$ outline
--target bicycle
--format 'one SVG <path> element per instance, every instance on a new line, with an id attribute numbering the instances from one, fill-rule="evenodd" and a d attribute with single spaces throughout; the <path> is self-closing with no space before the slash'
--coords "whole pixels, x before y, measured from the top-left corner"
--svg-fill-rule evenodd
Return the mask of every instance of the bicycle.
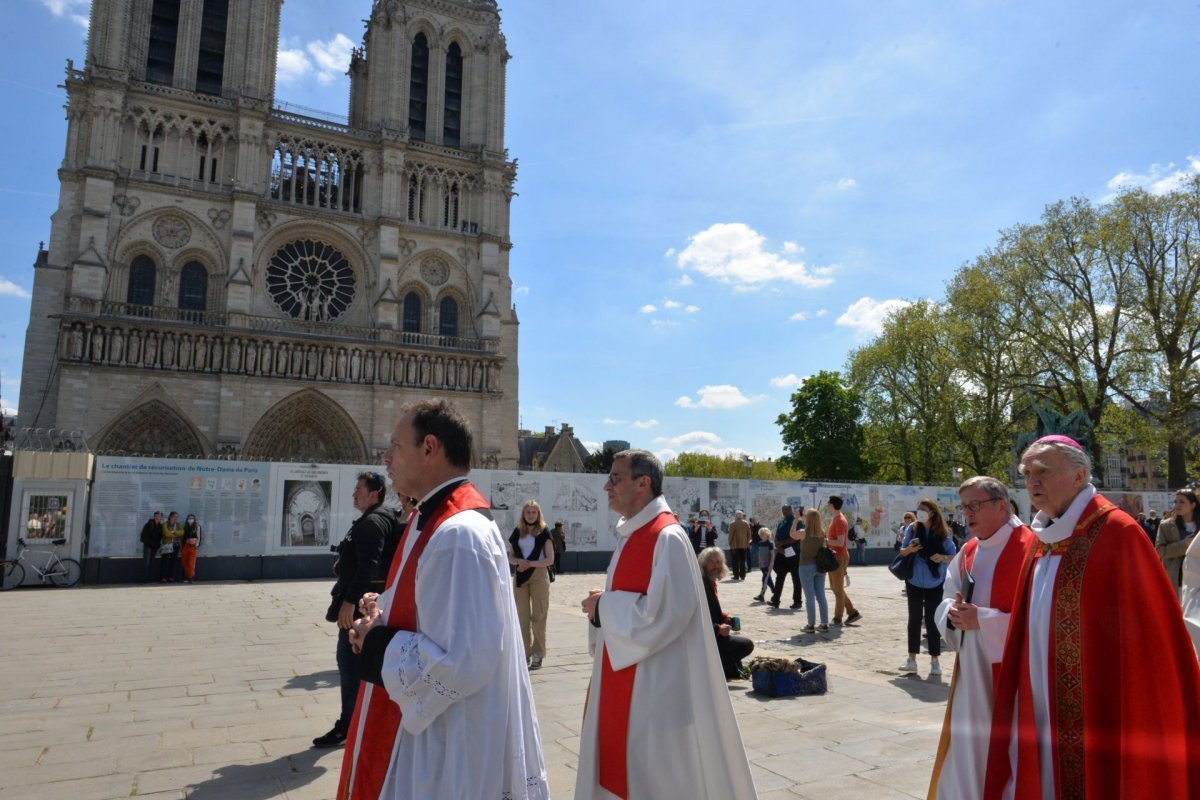
<path id="1" fill-rule="evenodd" d="M 15 560 L 0 562 L 0 591 L 6 591 L 22 586 L 25 578 L 25 564 L 38 577 L 43 585 L 49 583 L 64 588 L 73 586 L 80 580 L 82 573 L 81 565 L 74 559 L 60 557 L 56 551 L 48 551 L 45 563 L 40 566 L 24 556 L 29 548 L 26 540 L 18 538 L 19 549 Z M 59 546 L 66 544 L 66 538 L 52 540 L 52 545 Z"/>

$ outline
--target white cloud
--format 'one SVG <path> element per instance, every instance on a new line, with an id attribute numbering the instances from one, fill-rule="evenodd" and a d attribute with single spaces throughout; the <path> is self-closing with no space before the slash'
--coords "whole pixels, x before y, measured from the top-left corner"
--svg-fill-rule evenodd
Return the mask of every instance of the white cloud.
<path id="1" fill-rule="evenodd" d="M 677 250 L 673 247 L 668 248 L 664 255 L 665 258 L 673 258 L 676 254 Z"/>
<path id="2" fill-rule="evenodd" d="M 685 307 L 685 312 L 691 314 L 700 311 L 700 307 L 693 305 L 689 305 Z"/>
<path id="3" fill-rule="evenodd" d="M 595 453 L 600 452 L 603 448 L 602 443 L 598 442 L 581 440 L 581 443 L 589 453 Z"/>
<path id="4" fill-rule="evenodd" d="M 659 459 L 661 463 L 665 464 L 676 458 L 679 454 L 676 450 L 669 448 L 666 448 L 654 451 L 654 455 Z"/>
<path id="5" fill-rule="evenodd" d="M 647 314 L 655 313 L 658 310 L 656 306 L 652 304 L 646 304 L 639 309 L 640 313 Z"/>
<path id="6" fill-rule="evenodd" d="M 89 27 L 89 13 L 90 0 L 41 0 L 42 4 L 56 17 L 69 19 L 85 29 Z"/>
<path id="7" fill-rule="evenodd" d="M 316 81 L 322 85 L 329 85 L 333 80 L 347 71 L 354 44 L 348 37 L 341 33 L 337 33 L 328 41 L 314 40 L 301 47 L 298 42 L 292 41 L 293 46 L 280 49 L 277 55 L 277 81 L 284 84 L 292 84 L 309 75 L 315 75 Z"/>
<path id="8" fill-rule="evenodd" d="M 665 330 L 676 327 L 680 324 L 676 321 L 672 320 L 653 319 L 651 322 L 651 326 L 656 330 Z"/>
<path id="9" fill-rule="evenodd" d="M 277 55 L 277 82 L 284 84 L 293 84 L 313 70 L 313 66 L 302 49 L 280 49 Z"/>
<path id="10" fill-rule="evenodd" d="M 753 403 L 760 398 L 756 397 L 752 398 L 744 395 L 737 387 L 730 385 L 708 385 L 700 388 L 697 392 L 699 400 L 694 400 L 688 396 L 681 396 L 675 401 L 675 405 L 686 408 L 731 409 L 736 408 Z"/>
<path id="11" fill-rule="evenodd" d="M 836 325 L 855 329 L 860 335 L 876 335 L 881 331 L 884 320 L 891 313 L 910 306 L 910 302 L 898 299 L 892 299 L 877 301 L 867 295 L 852 303 L 842 315 L 837 318 Z"/>
<path id="12" fill-rule="evenodd" d="M 307 49 L 313 60 L 318 71 L 318 82 L 326 86 L 333 81 L 336 76 L 347 73 L 349 66 L 351 55 L 354 45 L 352 41 L 342 33 L 337 33 L 334 38 L 324 42 L 317 40 L 311 42 L 307 45 Z"/>
<path id="13" fill-rule="evenodd" d="M 514 297 L 524 297 L 530 294 L 530 286 L 518 286 L 514 288 L 512 293 Z"/>
<path id="14" fill-rule="evenodd" d="M 816 288 L 832 284 L 832 267 L 813 267 L 802 261 L 789 259 L 780 254 L 765 249 L 765 237 L 743 223 L 717 223 L 691 237 L 688 246 L 676 257 L 679 268 L 693 270 L 720 282 L 740 287 L 782 281 L 808 288 Z M 784 254 L 795 255 L 800 251 L 791 252 L 785 244 Z"/>
<path id="15" fill-rule="evenodd" d="M 787 375 L 775 377 L 770 379 L 770 384 L 773 386 L 786 389 L 795 388 L 801 385 L 805 379 L 793 373 Z"/>
<path id="16" fill-rule="evenodd" d="M 858 182 L 853 178 L 846 177 L 848 178 L 843 178 L 837 181 L 836 188 L 840 191 L 846 191 L 854 189 L 858 187 Z"/>
<path id="17" fill-rule="evenodd" d="M 656 426 L 660 423 L 655 419 L 651 419 L 642 421 L 640 420 L 632 423 L 634 428 L 645 430 Z"/>
<path id="18" fill-rule="evenodd" d="M 792 241 L 785 241 L 783 247 L 784 252 L 790 254 L 797 254 L 803 252 L 804 248 L 797 243 Z"/>
<path id="19" fill-rule="evenodd" d="M 25 299 L 31 298 L 30 292 L 13 282 L 0 277 L 0 295 L 7 296 L 12 296 Z"/>
<path id="20" fill-rule="evenodd" d="M 804 312 L 798 312 L 793 314 L 789 317 L 790 321 L 797 322 L 801 322 L 807 320 L 807 314 Z"/>
<path id="21" fill-rule="evenodd" d="M 695 431 L 673 437 L 659 436 L 653 440 L 655 444 L 667 445 L 672 448 L 683 448 L 698 445 L 714 445 L 720 443 L 721 439 L 717 434 L 705 431 Z"/>
<path id="22" fill-rule="evenodd" d="M 817 318 L 826 316 L 828 314 L 828 310 L 824 308 L 817 310 L 816 314 Z"/>
<path id="23" fill-rule="evenodd" d="M 1113 198 L 1119 190 L 1131 188 L 1141 188 L 1155 195 L 1163 195 L 1182 188 L 1185 183 L 1200 173 L 1200 156 L 1189 156 L 1186 166 L 1179 168 L 1175 163 L 1162 164 L 1152 164 L 1144 175 L 1121 171 L 1107 182 L 1107 186 L 1114 192 L 1103 199 L 1107 201 Z"/>
<path id="24" fill-rule="evenodd" d="M 677 283 L 681 287 L 687 287 L 695 285 L 695 281 L 689 275 L 685 273 L 680 278 Z M 672 251 L 673 254 L 673 248 Z"/>
<path id="25" fill-rule="evenodd" d="M 604 418 L 602 421 L 603 424 L 608 425 L 621 425 L 626 424 L 626 420 L 613 418 Z"/>
<path id="26" fill-rule="evenodd" d="M 672 310 L 681 308 L 683 306 L 680 302 L 668 299 L 663 302 L 664 308 Z"/>

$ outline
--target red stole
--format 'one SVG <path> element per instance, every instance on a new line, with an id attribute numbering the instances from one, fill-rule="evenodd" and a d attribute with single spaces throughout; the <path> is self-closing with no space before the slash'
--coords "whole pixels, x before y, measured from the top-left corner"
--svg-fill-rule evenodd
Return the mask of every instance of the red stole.
<path id="1" fill-rule="evenodd" d="M 613 669 L 605 646 L 602 658 L 600 701 L 598 705 L 598 762 L 599 784 L 608 791 L 622 798 L 628 798 L 627 754 L 627 737 L 633 689 L 637 668 L 635 664 L 620 670 Z M 625 544 L 613 573 L 611 590 L 635 592 L 644 595 L 648 591 L 655 547 L 660 530 L 677 523 L 676 515 L 664 511 L 633 533 Z"/>
<path id="2" fill-rule="evenodd" d="M 400 725 L 401 711 L 382 686 L 361 682 L 346 741 L 337 800 L 376 800 L 382 790 Z M 417 610 L 415 600 L 415 580 L 420 556 L 437 529 L 449 518 L 465 510 L 490 509 L 490 503 L 480 495 L 473 485 L 465 481 L 450 492 L 428 515 L 408 557 L 400 571 L 405 545 L 420 515 L 414 512 L 402 536 L 389 571 L 386 587 L 395 587 L 385 625 L 390 628 L 406 631 L 417 631 Z"/>
<path id="3" fill-rule="evenodd" d="M 988 607 L 1011 613 L 1026 551 L 1035 537 L 1033 533 L 1027 526 L 1019 525 L 1013 529 L 994 567 Z M 959 662 L 956 657 L 942 730 L 928 793 L 928 800 L 936 800 L 941 771 L 950 747 L 952 710 L 959 672 Z M 961 578 L 967 572 L 973 572 L 974 562 L 979 545 L 979 538 L 972 538 L 964 544 L 959 562 Z M 992 664 L 993 688 L 997 682 L 1000 664 Z M 960 587 L 966 581 L 960 579 Z"/>
<path id="4" fill-rule="evenodd" d="M 1109 798 L 1200 797 L 1200 670 L 1176 605 L 1174 592 L 1155 553 L 1139 525 L 1098 493 L 1087 505 L 1065 547 L 1053 548 L 1060 556 L 1052 601 L 1048 672 L 1050 718 L 1055 794 L 1059 800 Z M 985 800 L 999 800 L 1012 774 L 1009 752 L 1016 710 L 1017 751 L 1016 798 L 1041 798 L 1041 768 L 1033 710 L 1032 678 L 1029 668 L 1029 595 L 1036 560 L 1049 550 L 1035 539 L 1026 556 L 996 690 L 992 731 L 984 793 Z"/>

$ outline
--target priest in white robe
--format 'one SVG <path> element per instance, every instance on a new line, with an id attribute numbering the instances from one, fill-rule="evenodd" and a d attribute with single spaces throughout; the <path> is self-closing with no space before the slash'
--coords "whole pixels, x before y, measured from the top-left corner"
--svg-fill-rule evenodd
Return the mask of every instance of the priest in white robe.
<path id="1" fill-rule="evenodd" d="M 623 516 L 616 529 L 619 539 L 608 570 L 605 591 L 593 590 L 582 606 L 592 624 L 594 665 L 582 730 L 575 800 L 664 800 L 670 798 L 744 800 L 757 796 L 716 648 L 693 547 L 662 496 L 662 464 L 650 453 L 633 449 L 616 455 L 606 486 L 610 507 Z"/>
<path id="2" fill-rule="evenodd" d="M 505 542 L 490 515 L 489 504 L 466 479 L 472 450 L 469 429 L 461 415 L 446 401 L 420 401 L 405 408 L 384 458 L 397 493 L 421 498 L 400 543 L 384 593 L 364 610 L 368 613 L 352 630 L 351 641 L 360 648 L 359 674 L 363 678 L 343 765 L 338 800 L 547 800 L 549 793 L 533 700 L 513 597 Z"/>
<path id="3" fill-rule="evenodd" d="M 958 653 L 942 732 L 928 794 L 929 800 L 978 800 L 982 797 L 991 730 L 994 675 L 1001 661 L 1019 575 L 1033 533 L 1011 514 L 1008 488 L 992 477 L 978 476 L 965 481 L 958 489 L 966 523 L 972 536 L 950 563 L 945 584 L 945 597 L 936 612 L 936 622 L 946 644 Z"/>

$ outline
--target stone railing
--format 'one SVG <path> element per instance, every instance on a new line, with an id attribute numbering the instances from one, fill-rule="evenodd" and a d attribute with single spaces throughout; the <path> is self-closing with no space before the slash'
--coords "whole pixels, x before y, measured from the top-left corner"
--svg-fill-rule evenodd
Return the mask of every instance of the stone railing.
<path id="1" fill-rule="evenodd" d="M 67 314 L 136 321 L 147 320 L 184 325 L 223 328 L 227 332 L 256 332 L 303 338 L 314 338 L 363 343 L 387 343 L 415 349 L 447 350 L 494 355 L 499 351 L 499 340 L 406 332 L 394 329 L 319 322 L 307 322 L 293 319 L 211 311 L 196 311 L 160 306 L 149 306 L 112 301 L 95 301 L 74 297 L 68 299 Z"/>
<path id="2" fill-rule="evenodd" d="M 157 324 L 152 319 L 108 320 L 82 319 L 65 316 L 60 323 L 59 356 L 61 363 L 134 368 L 189 373 L 225 374 L 346 384 L 365 384 L 478 393 L 501 393 L 503 359 L 495 355 L 420 351 L 392 345 L 359 346 L 256 335 L 231 329 L 208 332 Z"/>

